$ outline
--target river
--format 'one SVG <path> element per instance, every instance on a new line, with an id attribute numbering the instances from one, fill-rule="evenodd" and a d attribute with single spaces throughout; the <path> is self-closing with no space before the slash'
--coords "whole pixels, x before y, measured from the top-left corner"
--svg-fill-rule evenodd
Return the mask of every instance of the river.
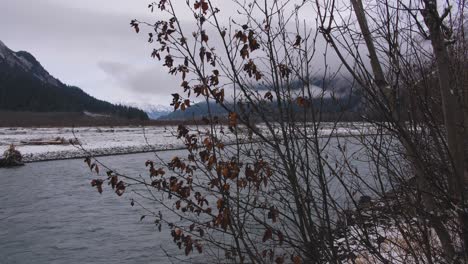
<path id="1" fill-rule="evenodd" d="M 29 163 L 23 167 L 0 170 L 0 263 L 10 264 L 15 263 L 27 264 L 70 263 L 180 263 L 166 256 L 166 252 L 173 256 L 179 257 L 191 263 L 203 263 L 203 256 L 194 253 L 187 259 L 182 251 L 176 248 L 166 226 L 160 233 L 152 218 L 147 217 L 140 221 L 140 217 L 145 213 L 142 208 L 131 206 L 130 201 L 135 194 L 128 191 L 121 197 L 117 197 L 105 183 L 104 191 L 101 195 L 89 183 L 97 176 L 92 174 L 82 159 L 52 161 Z M 147 176 L 148 171 L 144 164 L 147 159 L 154 159 L 154 153 L 143 153 L 115 156 L 99 157 L 100 161 L 112 168 L 117 168 L 119 173 L 135 176 L 141 175 Z M 174 156 L 184 154 L 181 150 L 159 152 L 159 156 L 164 160 L 169 160 Z M 166 212 L 163 206 L 152 203 L 152 210 Z M 348 152 L 359 152 L 359 146 L 355 143 Z M 364 174 L 369 173 L 363 164 L 356 164 Z M 344 192 L 340 189 L 332 187 L 338 196 Z M 331 146 L 336 146 L 338 142 L 332 141 Z M 105 173 L 101 167 L 101 174 Z"/>
<path id="2" fill-rule="evenodd" d="M 131 192 L 119 198 L 113 192 L 106 190 L 100 195 L 89 183 L 93 177 L 82 159 L 30 163 L 23 167 L 8 169 L 0 169 L 0 263 L 42 264 L 51 263 L 171 263 L 160 246 L 170 249 L 174 247 L 168 232 L 158 232 L 156 226 L 148 219 L 139 220 L 143 213 L 140 208 L 130 206 Z M 119 168 L 120 172 L 136 175 L 146 173 L 144 162 L 153 157 L 151 153 L 144 153 L 100 158 L 108 165 Z M 172 157 L 176 151 L 169 151 L 159 153 L 164 158 Z M 177 250 L 178 255 L 184 253 Z M 106 184 L 105 189 L 109 188 Z"/>

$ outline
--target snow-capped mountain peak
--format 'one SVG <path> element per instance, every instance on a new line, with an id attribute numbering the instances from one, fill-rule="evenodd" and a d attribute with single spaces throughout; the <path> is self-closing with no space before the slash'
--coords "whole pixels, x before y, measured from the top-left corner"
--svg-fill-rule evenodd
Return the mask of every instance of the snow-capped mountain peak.
<path id="1" fill-rule="evenodd" d="M 155 104 L 155 105 L 147 103 L 123 103 L 123 105 L 125 105 L 135 107 L 140 109 L 146 112 L 150 118 L 151 119 L 157 119 L 170 113 L 173 111 L 173 107 L 168 104 L 168 105 Z"/>
<path id="2" fill-rule="evenodd" d="M 5 59 L 7 55 L 7 53 L 10 53 L 11 51 L 0 39 L 0 59 Z"/>
<path id="3" fill-rule="evenodd" d="M 34 56 L 29 53 L 25 51 L 21 51 L 15 52 L 10 49 L 0 40 L 0 63 L 4 62 L 11 67 L 15 67 L 24 71 L 32 73 L 35 77 L 42 81 L 42 82 L 57 86 L 61 83 L 61 82 L 49 74 L 35 58 Z"/>

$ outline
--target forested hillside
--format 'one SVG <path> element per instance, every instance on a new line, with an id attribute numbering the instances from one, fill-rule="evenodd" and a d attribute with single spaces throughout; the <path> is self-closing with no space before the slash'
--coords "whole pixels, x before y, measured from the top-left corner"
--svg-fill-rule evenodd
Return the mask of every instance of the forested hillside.
<path id="1" fill-rule="evenodd" d="M 360 120 L 360 116 L 362 109 L 359 109 L 361 98 L 358 96 L 349 96 L 351 97 L 335 98 L 316 98 L 311 101 L 314 106 L 321 111 L 321 118 L 325 121 L 339 120 L 344 121 L 355 121 Z M 186 109 L 185 111 L 177 110 L 167 115 L 157 118 L 160 120 L 175 120 L 198 119 L 208 115 L 209 111 L 213 116 L 226 117 L 228 113 L 224 108 L 214 102 L 207 103 L 205 102 L 200 102 Z M 265 113 L 265 116 L 273 120 L 278 117 L 278 112 L 276 102 L 274 101 L 260 105 Z M 249 116 L 250 119 L 254 120 L 258 118 L 254 111 L 249 110 L 248 106 L 244 104 L 242 112 Z M 303 116 L 303 110 L 294 103 L 290 104 L 296 118 Z"/>
<path id="2" fill-rule="evenodd" d="M 14 52 L 8 49 L 4 44 L 0 42 L 0 110 L 15 111 L 50 112 L 81 112 L 86 111 L 97 113 L 117 116 L 130 119 L 148 119 L 147 113 L 137 108 L 120 105 L 115 105 L 95 98 L 89 95 L 77 87 L 65 85 L 61 82 L 50 75 L 31 54 L 23 51 L 18 52 Z"/>

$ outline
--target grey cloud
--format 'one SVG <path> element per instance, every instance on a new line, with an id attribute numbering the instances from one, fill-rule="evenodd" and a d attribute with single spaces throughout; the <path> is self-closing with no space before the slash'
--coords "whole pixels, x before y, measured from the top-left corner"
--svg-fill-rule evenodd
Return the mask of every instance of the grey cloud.
<path id="1" fill-rule="evenodd" d="M 173 77 L 162 71 L 161 65 L 151 65 L 143 67 L 124 64 L 117 62 L 103 61 L 98 63 L 99 68 L 107 74 L 111 78 L 127 90 L 133 92 L 159 96 L 171 95 L 169 93 L 180 92 L 176 89 L 180 89 L 178 83 L 181 81 L 177 78 Z"/>
<path id="2" fill-rule="evenodd" d="M 0 39 L 13 50 L 26 50 L 32 53 L 50 73 L 67 84 L 76 85 L 95 97 L 113 102 L 138 101 L 150 101 L 158 103 L 165 103 L 172 93 L 181 91 L 179 78 L 168 75 L 167 68 L 163 68 L 160 63 L 150 58 L 153 46 L 147 43 L 145 29 L 138 35 L 129 27 L 130 19 L 137 18 L 151 22 L 156 20 L 156 16 L 147 9 L 148 0 L 83 0 L 79 1 L 63 0 L 2 0 L 0 11 Z M 221 11 L 220 16 L 226 23 L 231 15 L 235 16 L 236 4 L 223 0 L 215 0 Z M 184 27 L 190 31 L 195 25 L 188 22 L 194 19 L 185 6 L 185 1 L 175 1 L 182 12 L 180 16 Z M 223 48 L 211 32 L 212 29 L 207 29 L 210 34 L 210 41 L 220 52 Z M 241 19 L 233 17 L 240 23 Z"/>
<path id="3" fill-rule="evenodd" d="M 0 10 L 0 39 L 13 50 L 26 50 L 32 53 L 52 75 L 66 83 L 79 86 L 87 92 L 101 99 L 116 102 L 135 97 L 123 87 L 119 87 L 112 83 L 102 81 L 108 76 L 97 67 L 97 61 L 104 60 L 116 60 L 123 64 L 146 64 L 151 61 L 149 57 L 150 48 L 145 45 L 145 37 L 134 33 L 129 25 L 130 20 L 137 16 L 134 12 L 126 16 L 125 11 L 115 14 L 106 11 L 105 5 L 112 5 L 114 1 L 94 1 L 95 4 L 85 8 L 75 8 L 79 4 L 71 5 L 64 1 L 52 0 L 39 1 L 25 0 L 16 0 L 14 1 L 3 1 Z M 146 1 L 131 2 L 125 1 L 129 5 L 140 6 L 142 11 L 141 17 L 146 18 Z"/>
<path id="4" fill-rule="evenodd" d="M 127 64 L 120 63 L 120 62 L 102 61 L 98 62 L 98 67 L 104 71 L 105 73 L 114 77 L 117 77 L 123 74 L 127 74 L 130 70 L 131 66 Z"/>

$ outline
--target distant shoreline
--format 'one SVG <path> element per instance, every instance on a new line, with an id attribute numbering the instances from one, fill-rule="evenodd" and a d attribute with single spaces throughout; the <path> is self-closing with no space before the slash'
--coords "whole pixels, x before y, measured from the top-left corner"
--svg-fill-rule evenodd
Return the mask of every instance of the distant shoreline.
<path id="1" fill-rule="evenodd" d="M 173 126 L 182 124 L 185 125 L 200 125 L 205 123 L 201 119 L 185 120 L 149 120 L 127 119 L 111 117 L 91 117 L 80 112 L 44 112 L 10 111 L 0 110 L 0 127 L 13 127 L 36 128 L 51 128 L 55 127 L 59 128 L 68 127 L 105 127 L 154 126 Z"/>
<path id="2" fill-rule="evenodd" d="M 77 159 L 82 159 L 86 157 L 98 157 L 124 155 L 132 154 L 182 150 L 186 148 L 184 141 L 177 137 L 177 126 L 166 123 L 158 126 L 114 126 L 109 128 L 100 126 L 60 127 L 35 127 L 31 128 L 19 127 L 10 127 L 0 128 L 0 152 L 13 143 L 23 155 L 23 161 L 27 163 L 46 161 Z M 369 136 L 381 134 L 374 130 L 368 123 L 344 123 L 337 126 L 333 124 L 325 125 L 320 130 L 318 136 L 322 138 L 327 138 L 359 137 L 364 134 Z M 223 133 L 221 137 L 226 146 L 236 144 L 236 139 L 232 133 Z M 249 139 L 245 133 L 240 144 L 251 143 L 259 143 L 258 138 Z M 197 124 L 194 128 L 204 130 L 205 124 Z M 258 128 L 268 134 L 268 130 L 259 123 Z M 79 139 L 74 145 L 68 143 L 69 139 Z M 35 144 L 35 142 L 44 142 L 44 144 Z M 242 134 L 247 132 L 241 129 Z M 56 140 L 60 143 L 55 144 Z M 55 142 L 50 144 L 46 142 Z"/>
<path id="3" fill-rule="evenodd" d="M 182 147 L 176 147 L 174 148 L 159 149 L 151 150 L 139 150 L 124 152 L 111 153 L 99 154 L 92 155 L 90 156 L 94 157 L 119 156 L 137 154 L 147 153 L 162 152 L 181 150 L 183 150 L 186 148 Z M 78 159 L 83 159 L 89 156 L 91 155 L 88 155 L 76 155 L 78 156 L 74 156 L 59 158 L 51 158 L 32 160 L 28 160 L 24 161 L 25 164 L 34 163 L 44 162 L 55 161 L 60 161 Z"/>
<path id="4" fill-rule="evenodd" d="M 165 148 L 161 148 L 145 149 L 151 146 L 136 146 L 134 147 L 129 147 L 121 150 L 117 149 L 104 149 L 90 150 L 88 154 L 83 154 L 82 151 L 71 151 L 67 152 L 69 156 L 64 157 L 60 157 L 60 152 L 54 154 L 59 157 L 47 157 L 47 153 L 40 155 L 35 155 L 39 158 L 28 160 L 27 156 L 23 163 L 30 163 L 34 163 L 52 161 L 68 160 L 77 159 L 83 159 L 87 157 L 95 157 L 118 156 L 135 154 L 164 152 L 171 151 L 184 150 L 187 148 L 183 146 L 177 146 Z M 359 135 L 351 134 L 336 134 L 331 137 L 338 138 L 355 137 Z M 235 145 L 237 143 L 232 142 L 224 144 L 227 146 Z M 252 143 L 257 143 L 261 141 L 252 141 L 250 142 L 239 143 L 241 144 Z M 319 138 L 327 138 L 331 135 L 322 135 L 324 136 L 319 136 Z M 373 136 L 378 135 L 376 134 L 366 134 L 369 136 Z M 388 135 L 386 134 L 378 134 L 379 135 Z M 45 158 L 41 158 L 41 156 L 45 156 Z"/>

